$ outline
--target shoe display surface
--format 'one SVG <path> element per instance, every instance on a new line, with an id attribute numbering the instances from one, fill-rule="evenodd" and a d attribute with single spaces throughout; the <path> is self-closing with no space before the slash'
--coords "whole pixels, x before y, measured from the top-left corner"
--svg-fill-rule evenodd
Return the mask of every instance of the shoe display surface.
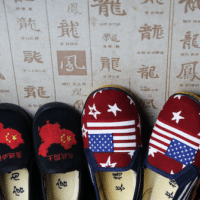
<path id="1" fill-rule="evenodd" d="M 135 200 L 141 197 L 143 174 L 142 164 L 141 127 L 140 118 L 134 101 L 132 95 L 124 89 L 116 86 L 108 86 L 106 87 L 100 88 L 91 93 L 87 99 L 85 104 L 82 116 L 82 134 L 84 145 L 84 150 L 90 170 L 93 183 L 96 193 L 97 200 Z"/>
<path id="2" fill-rule="evenodd" d="M 36 199 L 38 194 L 34 194 L 35 191 L 33 187 L 34 183 L 33 164 L 32 139 L 32 135 L 31 131 L 32 121 L 29 115 L 20 107 L 16 105 L 12 104 L 2 103 L 0 106 L 0 186 L 1 190 L 0 199 L 11 200 L 21 199 L 25 200 Z"/>
<path id="3" fill-rule="evenodd" d="M 63 103 L 54 102 L 43 105 L 37 112 L 34 119 L 33 124 L 33 129 L 34 147 L 38 166 L 40 171 L 41 177 L 42 186 L 43 194 L 43 198 L 49 200 L 63 200 L 67 199 L 74 200 L 78 200 L 82 199 L 82 176 L 83 152 L 83 148 L 81 130 L 81 116 L 78 112 L 68 105 Z"/>
<path id="4" fill-rule="evenodd" d="M 143 200 L 165 200 L 170 199 L 177 200 L 190 199 L 191 195 L 198 180 L 200 165 L 200 154 L 199 150 L 200 142 L 200 98 L 191 93 L 183 93 L 177 93 L 171 96 L 165 104 L 158 117 L 154 126 L 152 134 L 150 138 L 148 154 L 145 159 L 144 166 L 145 166 L 144 181 Z"/>

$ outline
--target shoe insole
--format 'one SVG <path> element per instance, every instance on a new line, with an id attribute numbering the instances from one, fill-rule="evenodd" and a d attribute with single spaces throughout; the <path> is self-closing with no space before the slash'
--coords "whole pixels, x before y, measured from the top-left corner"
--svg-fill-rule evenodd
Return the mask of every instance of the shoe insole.
<path id="1" fill-rule="evenodd" d="M 101 171 L 96 173 L 95 176 L 100 197 L 101 200 L 132 200 L 134 195 L 136 183 L 136 173 L 132 170 L 127 170 L 129 171 L 121 172 L 103 172 Z"/>
<path id="2" fill-rule="evenodd" d="M 147 168 L 146 168 L 144 172 L 144 181 L 143 196 L 142 200 L 155 200 L 159 199 L 166 200 L 173 199 L 174 196 L 178 188 L 178 187 L 177 183 L 173 180 L 166 178 L 163 176 L 158 174 Z"/>
<path id="3" fill-rule="evenodd" d="M 46 187 L 47 200 L 77 200 L 79 192 L 79 172 L 77 171 L 73 171 L 71 172 L 64 173 L 50 174 L 45 174 L 45 189 Z"/>
<path id="4" fill-rule="evenodd" d="M 29 194 L 29 174 L 27 169 L 20 169 L 18 170 L 13 171 L 10 173 L 1 173 L 0 176 L 0 185 L 3 196 L 3 199 L 6 200 L 28 200 Z"/>

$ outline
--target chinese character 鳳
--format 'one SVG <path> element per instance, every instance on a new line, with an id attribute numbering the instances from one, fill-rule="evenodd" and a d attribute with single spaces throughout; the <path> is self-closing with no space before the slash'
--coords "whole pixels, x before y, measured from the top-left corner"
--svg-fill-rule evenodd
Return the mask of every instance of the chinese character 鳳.
<path id="1" fill-rule="evenodd" d="M 142 107 L 146 108 L 150 108 L 157 109 L 154 104 L 154 99 L 141 99 L 140 102 Z"/>
<path id="2" fill-rule="evenodd" d="M 83 14 L 79 12 L 78 9 L 78 3 L 70 3 L 68 7 L 68 12 L 71 13 L 78 14 L 76 13 Z"/>
<path id="3" fill-rule="evenodd" d="M 192 81 L 196 78 L 196 79 L 200 80 L 200 78 L 198 77 L 196 72 L 195 69 L 198 62 L 199 61 L 193 61 L 195 62 L 187 63 L 182 64 L 182 68 L 180 73 L 177 77 L 177 78 L 182 79 L 188 79 Z"/>
<path id="4" fill-rule="evenodd" d="M 185 5 L 185 13 L 189 12 L 188 11 L 188 7 L 191 11 L 193 11 L 197 8 L 200 9 L 200 0 L 180 0 L 179 3 L 180 4 L 185 3 L 183 2 L 187 3 Z"/>

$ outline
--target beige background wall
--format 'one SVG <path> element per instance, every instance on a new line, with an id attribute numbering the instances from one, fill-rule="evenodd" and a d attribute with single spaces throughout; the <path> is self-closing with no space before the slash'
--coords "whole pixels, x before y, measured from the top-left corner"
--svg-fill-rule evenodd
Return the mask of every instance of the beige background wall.
<path id="1" fill-rule="evenodd" d="M 200 49 L 200 0 L 195 0 L 0 0 L 0 102 L 6 102 L 18 104 L 24 108 L 33 116 L 37 109 L 45 103 L 55 101 L 66 102 L 81 111 L 87 97 L 94 89 L 107 84 L 121 85 L 129 90 L 135 95 L 138 102 L 145 111 L 150 124 L 153 125 L 160 110 L 170 95 L 178 91 L 189 91 L 200 95 L 200 63 L 199 59 Z"/>

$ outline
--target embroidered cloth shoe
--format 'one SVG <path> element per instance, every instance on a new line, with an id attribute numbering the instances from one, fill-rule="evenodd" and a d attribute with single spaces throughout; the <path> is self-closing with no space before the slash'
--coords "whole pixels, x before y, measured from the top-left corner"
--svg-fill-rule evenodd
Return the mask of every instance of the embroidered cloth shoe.
<path id="1" fill-rule="evenodd" d="M 141 194 L 143 172 L 141 163 L 142 153 L 140 129 L 140 118 L 133 99 L 132 95 L 124 89 L 114 86 L 110 87 L 108 86 L 96 90 L 90 94 L 84 106 L 82 117 L 82 133 L 84 145 L 84 150 L 89 166 L 93 183 L 96 193 L 97 200 L 102 200 L 106 199 L 113 200 L 135 200 L 139 198 Z"/>
<path id="2" fill-rule="evenodd" d="M 169 199 L 178 200 L 189 199 L 194 189 L 199 177 L 200 159 L 199 144 L 200 146 L 200 98 L 191 93 L 177 93 L 172 95 L 165 104 L 156 121 L 149 143 L 149 148 L 145 162 L 144 185 L 143 200 L 165 200 Z"/>
<path id="3" fill-rule="evenodd" d="M 83 153 L 83 149 L 81 131 L 81 115 L 76 111 L 72 108 L 66 104 L 62 103 L 49 103 L 44 105 L 36 112 L 33 123 L 33 133 L 34 147 L 38 165 L 40 172 L 44 199 L 51 200 L 65 200 L 63 199 L 80 200 L 82 197 L 82 175 Z"/>
<path id="4" fill-rule="evenodd" d="M 10 200 L 21 199 L 26 200 L 35 199 L 39 199 L 39 190 L 34 186 L 33 181 L 38 180 L 34 178 L 39 174 L 35 174 L 35 169 L 33 169 L 32 140 L 31 129 L 32 121 L 28 114 L 20 107 L 16 105 L 12 104 L 2 103 L 0 106 L 0 186 L 1 190 L 0 199 Z"/>

